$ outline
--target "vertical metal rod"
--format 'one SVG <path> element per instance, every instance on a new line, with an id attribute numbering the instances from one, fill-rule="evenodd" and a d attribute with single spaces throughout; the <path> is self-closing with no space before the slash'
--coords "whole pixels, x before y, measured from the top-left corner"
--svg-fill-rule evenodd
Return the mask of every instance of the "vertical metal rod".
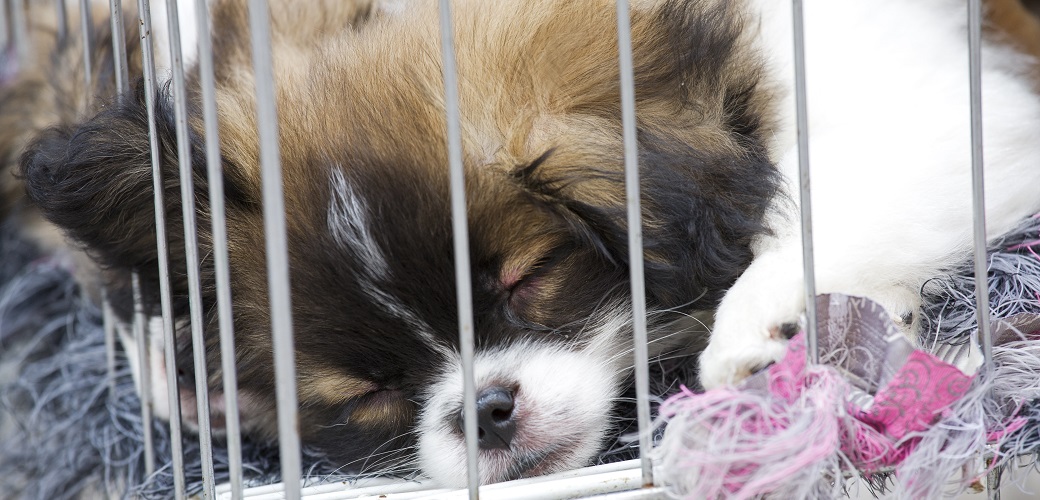
<path id="1" fill-rule="evenodd" d="M 141 387 L 140 394 L 142 425 L 142 430 L 144 441 L 145 474 L 150 476 L 155 470 L 155 465 L 152 425 L 152 400 L 151 385 L 150 340 L 143 304 L 139 272 L 133 271 L 131 276 L 134 306 L 134 317 L 133 322 L 135 343 L 137 343 L 137 354 L 141 368 Z"/>
<path id="2" fill-rule="evenodd" d="M 982 24 L 982 9 L 981 0 L 968 0 L 969 73 L 972 179 L 972 192 L 975 293 L 978 334 L 976 341 L 980 343 L 984 361 L 983 369 L 992 374 L 993 364 L 993 348 L 989 305 L 987 241 L 985 211 L 983 135 L 981 60 Z M 987 475 L 986 482 L 987 497 L 993 500 L 1000 500 L 999 481 L 1002 468 L 994 467 Z"/>
<path id="3" fill-rule="evenodd" d="M 984 359 L 985 369 L 991 369 L 992 353 L 992 336 L 989 317 L 988 273 L 987 266 L 985 206 L 984 189 L 981 72 L 981 29 L 982 19 L 981 0 L 969 0 L 968 8 L 969 30 L 969 68 L 972 168 L 972 185 L 974 232 L 974 253 L 975 293 L 979 339 Z"/>
<path id="4" fill-rule="evenodd" d="M 212 44 L 212 35 L 206 0 L 196 0 L 196 21 L 199 32 L 199 75 L 202 93 L 209 194 L 211 209 L 214 262 L 215 266 L 225 407 L 226 433 L 229 461 L 229 468 L 232 499 L 241 500 L 243 491 L 240 423 L 237 395 L 237 380 L 230 280 L 222 163 L 220 148 Z"/>
<path id="5" fill-rule="evenodd" d="M 440 24 L 442 65 L 445 94 L 449 171 L 451 193 L 453 238 L 455 262 L 460 348 L 462 358 L 464 399 L 463 418 L 467 465 L 467 478 L 470 498 L 475 500 L 479 497 L 478 438 L 476 391 L 473 366 L 474 350 L 474 328 L 467 214 L 466 209 L 465 184 L 462 148 L 458 81 L 454 45 L 454 38 L 450 0 L 439 0 L 439 20 Z"/>
<path id="6" fill-rule="evenodd" d="M 986 488 L 986 495 L 989 500 L 1000 500 L 1001 496 L 999 486 L 999 480 L 1002 472 L 1001 467 L 994 467 L 987 475 L 985 486 Z"/>
<path id="7" fill-rule="evenodd" d="M 135 340 L 137 344 L 141 381 L 140 399 L 142 418 L 142 429 L 144 441 L 145 471 L 149 476 L 154 470 L 154 451 L 152 429 L 151 361 L 149 339 L 140 284 L 139 272 L 135 270 L 131 274 L 134 308 L 133 328 Z M 117 93 L 122 97 L 129 89 L 126 55 L 126 44 L 121 0 L 110 0 L 110 22 L 113 35 L 112 39 Z"/>
<path id="8" fill-rule="evenodd" d="M 172 85 L 174 102 L 182 209 L 185 243 L 185 254 L 188 284 L 190 317 L 198 422 L 204 498 L 215 498 L 211 429 L 210 425 L 208 373 L 206 363 L 205 327 L 199 270 L 200 258 L 198 248 L 192 154 L 187 119 L 187 98 L 177 1 L 167 3 L 171 53 Z"/>
<path id="9" fill-rule="evenodd" d="M 93 78 L 92 53 L 93 37 L 93 21 L 91 11 L 91 0 L 80 0 L 80 14 L 81 28 L 83 39 L 83 54 L 85 86 L 87 92 L 93 94 L 92 84 Z"/>
<path id="10" fill-rule="evenodd" d="M 807 348 L 809 359 L 812 363 L 819 363 L 820 357 L 818 346 L 817 318 L 815 296 L 814 248 L 813 244 L 808 135 L 808 124 L 805 57 L 803 0 L 793 0 L 793 21 L 797 132 L 800 187 L 800 203 L 801 225 L 807 328 Z"/>
<path id="11" fill-rule="evenodd" d="M 298 409 L 295 370 L 295 364 L 285 206 L 280 157 L 279 135 L 277 118 L 276 91 L 274 84 L 269 5 L 266 0 L 250 0 L 249 9 L 257 104 L 257 116 L 261 161 L 269 293 L 272 325 L 281 464 L 286 499 L 299 500 L 301 493 L 301 454 L 298 424 Z"/>
<path id="12" fill-rule="evenodd" d="M 10 31 L 8 11 L 7 12 L 8 4 L 7 0 L 0 0 L 0 51 L 5 51 L 10 41 Z"/>
<path id="13" fill-rule="evenodd" d="M 121 95 L 127 91 L 129 86 L 127 64 L 125 34 L 123 23 L 121 0 L 110 0 L 110 21 L 112 37 L 115 77 L 117 92 Z"/>
<path id="14" fill-rule="evenodd" d="M 68 22 L 68 14 L 65 0 L 55 0 L 58 34 L 58 43 L 63 44 L 67 42 L 69 25 Z"/>
<path id="15" fill-rule="evenodd" d="M 102 285 L 101 291 L 102 323 L 106 353 L 106 364 L 108 388 L 110 397 L 114 397 L 115 393 L 116 349 L 115 332 L 112 307 L 108 295 L 107 287 Z"/>
<path id="16" fill-rule="evenodd" d="M 169 258 L 167 244 L 164 189 L 161 152 L 157 134 L 155 100 L 157 84 L 156 79 L 149 0 L 138 0 L 138 8 L 140 19 L 140 31 L 144 76 L 146 106 L 149 119 L 149 132 L 153 179 L 154 203 L 160 289 L 160 299 L 163 322 L 163 335 L 165 370 L 167 377 L 168 399 L 170 410 L 170 421 L 171 447 L 175 497 L 179 500 L 185 498 L 185 486 L 181 424 L 180 393 L 176 369 L 176 342 L 175 338 L 170 287 Z"/>
<path id="17" fill-rule="evenodd" d="M 643 486 L 653 486 L 653 472 L 649 452 L 651 448 L 649 394 L 649 372 L 644 267 L 637 131 L 629 1 L 625 0 L 616 0 L 621 101 L 624 149 L 629 256 L 633 322 L 633 345 L 640 455 Z"/>
<path id="18" fill-rule="evenodd" d="M 13 25 L 13 30 L 18 55 L 22 65 L 29 64 L 32 53 L 31 41 L 29 33 L 28 20 L 24 0 L 13 0 L 11 16 Z"/>

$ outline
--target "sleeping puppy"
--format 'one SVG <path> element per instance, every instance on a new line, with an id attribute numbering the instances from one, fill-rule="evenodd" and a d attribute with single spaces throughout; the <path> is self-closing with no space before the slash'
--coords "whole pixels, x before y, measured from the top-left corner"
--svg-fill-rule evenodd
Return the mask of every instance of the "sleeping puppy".
<path id="1" fill-rule="evenodd" d="M 907 2 L 900 0 L 805 1 L 806 53 L 816 293 L 840 292 L 872 298 L 903 323 L 912 337 L 923 283 L 970 257 L 972 248 L 971 161 L 966 9 L 964 2 L 951 0 Z M 770 156 L 785 176 L 787 197 L 779 198 L 770 211 L 770 232 L 760 235 L 753 244 L 754 261 L 721 301 L 708 348 L 700 355 L 700 378 L 707 388 L 733 383 L 783 355 L 785 324 L 796 322 L 805 308 L 798 211 L 798 173 L 793 104 L 793 70 L 789 2 L 757 0 L 749 4 L 760 13 L 760 44 L 769 61 L 767 78 L 787 86 L 778 103 L 782 118 L 769 145 Z M 1016 0 L 989 2 L 994 18 L 982 51 L 982 86 L 987 235 L 992 238 L 1010 230 L 1019 220 L 1040 211 L 1040 100 L 1035 93 L 1035 59 L 1016 53 L 1014 45 L 1038 53 L 1037 23 Z"/>
<path id="2" fill-rule="evenodd" d="M 465 480 L 459 415 L 461 404 L 438 34 L 432 2 L 273 2 L 275 60 L 290 249 L 301 430 L 304 440 L 352 469 L 407 462 L 415 455 L 421 468 L 446 485 Z M 474 277 L 482 482 L 558 471 L 585 464 L 598 450 L 630 366 L 628 273 L 613 4 L 607 1 L 539 0 L 522 3 L 461 0 L 454 4 Z M 793 141 L 789 13 L 782 1 L 646 0 L 632 5 L 650 324 L 654 353 L 695 341 L 679 317 L 713 307 L 730 284 L 701 365 L 706 386 L 732 382 L 776 357 L 784 345 L 777 333 L 802 310 Z M 913 316 L 919 283 L 965 257 L 970 247 L 966 57 L 963 6 L 951 0 L 916 2 L 808 2 L 809 76 L 818 289 L 870 295 L 896 316 Z M 141 88 L 88 117 L 62 116 L 26 150 L 21 165 L 32 203 L 102 264 L 125 330 L 130 317 L 128 272 L 141 271 L 149 313 L 159 315 L 147 127 Z M 247 433 L 268 440 L 276 434 L 253 87 L 244 1 L 213 2 L 222 152 L 226 180 L 240 395 Z M 1022 59 L 1009 48 L 988 42 L 984 58 L 989 233 L 995 236 L 1037 209 L 1038 145 L 1032 136 L 1040 117 Z M 166 94 L 159 95 L 159 126 L 169 222 L 183 407 L 190 421 L 193 395 L 172 108 Z M 201 228 L 209 225 L 197 88 L 191 83 L 192 155 Z M 218 367 L 212 262 L 202 260 L 209 367 Z M 210 374 L 215 413 L 221 407 L 219 372 Z M 206 231 L 201 232 L 202 256 L 213 251 Z M 164 391 L 164 366 L 149 380 Z"/>
<path id="3" fill-rule="evenodd" d="M 304 442 L 325 451 L 349 472 L 413 462 L 444 485 L 464 482 L 464 446 L 460 423 L 462 400 L 447 167 L 446 129 L 436 2 L 328 2 L 272 2 L 274 57 L 287 223 L 301 431 Z M 474 296 L 481 480 L 485 483 L 563 470 L 586 464 L 602 446 L 615 402 L 631 369 L 629 283 L 615 6 L 610 0 L 457 1 L 453 3 L 460 90 Z M 648 0 L 634 3 L 632 16 L 647 293 L 652 353 L 697 344 L 689 313 L 711 309 L 752 260 L 752 244 L 763 237 L 766 211 L 781 185 L 769 155 L 776 99 L 754 40 L 754 23 L 740 3 L 723 0 Z M 21 169 L 32 204 L 100 263 L 126 331 L 130 312 L 129 273 L 140 272 L 146 308 L 157 324 L 157 260 L 145 95 L 140 84 L 84 120 L 66 120 L 42 132 L 21 156 Z M 277 436 L 253 79 L 245 1 L 219 0 L 212 3 L 220 136 L 226 197 L 240 403 L 247 434 L 262 440 Z M 165 369 L 178 370 L 186 418 L 192 413 L 188 302 L 172 102 L 167 94 L 158 95 L 158 135 L 164 179 L 179 364 L 139 378 L 154 386 L 163 402 Z M 190 76 L 191 153 L 200 228 L 210 227 L 198 88 Z M 210 234 L 199 232 L 208 367 L 219 367 Z M 223 406 L 218 372 L 209 377 L 214 412 Z"/>

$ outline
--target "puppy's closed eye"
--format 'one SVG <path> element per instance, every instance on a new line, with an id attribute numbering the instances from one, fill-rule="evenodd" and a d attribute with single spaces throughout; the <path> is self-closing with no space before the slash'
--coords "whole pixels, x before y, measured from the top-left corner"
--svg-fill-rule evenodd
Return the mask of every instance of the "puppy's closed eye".
<path id="1" fill-rule="evenodd" d="M 529 266 L 522 272 L 508 277 L 503 283 L 508 292 L 510 305 L 514 307 L 522 307 L 539 293 L 543 287 L 548 285 L 547 280 L 548 276 L 569 252 L 559 249 L 544 255 Z"/>

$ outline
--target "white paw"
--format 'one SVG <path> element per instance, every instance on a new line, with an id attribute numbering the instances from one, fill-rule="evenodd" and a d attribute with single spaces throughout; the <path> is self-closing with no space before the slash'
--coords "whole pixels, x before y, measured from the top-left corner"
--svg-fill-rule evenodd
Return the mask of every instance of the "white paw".
<path id="1" fill-rule="evenodd" d="M 753 337 L 749 336 L 727 341 L 718 341 L 714 339 L 700 355 L 699 364 L 699 377 L 703 387 L 709 389 L 736 384 L 755 372 L 782 358 L 786 350 L 786 341 L 772 338 L 768 332 L 762 332 L 762 335 Z"/>
<path id="2" fill-rule="evenodd" d="M 734 284 L 719 305 L 708 346 L 700 357 L 700 379 L 705 389 L 736 384 L 758 370 L 782 358 L 785 352 L 786 340 L 781 331 L 781 325 L 797 322 L 804 308 L 803 283 L 796 252 L 761 254 Z"/>

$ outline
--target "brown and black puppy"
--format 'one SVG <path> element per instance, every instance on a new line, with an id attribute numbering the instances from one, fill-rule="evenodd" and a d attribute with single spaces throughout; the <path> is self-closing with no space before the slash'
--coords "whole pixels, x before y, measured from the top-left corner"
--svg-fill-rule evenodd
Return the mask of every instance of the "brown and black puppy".
<path id="1" fill-rule="evenodd" d="M 462 403 L 447 166 L 446 122 L 435 2 L 285 2 L 273 2 L 273 41 L 289 247 L 301 429 L 305 442 L 321 448 L 352 470 L 416 456 L 425 472 L 450 485 L 466 477 L 460 416 Z M 609 0 L 459 1 L 454 6 L 473 279 L 482 481 L 490 482 L 584 466 L 602 446 L 613 406 L 631 369 L 629 283 L 615 6 Z M 636 1 L 632 15 L 647 288 L 654 351 L 666 349 L 690 312 L 710 309 L 751 260 L 750 242 L 763 231 L 762 218 L 780 183 L 764 145 L 771 132 L 770 88 L 763 82 L 741 3 L 724 0 Z M 148 132 L 142 86 L 86 121 L 49 128 L 28 149 L 20 162 L 32 202 L 111 271 L 107 281 L 115 296 L 127 298 L 129 271 L 140 271 L 150 314 L 157 315 L 157 267 Z M 260 438 L 274 438 L 276 429 L 256 115 L 245 2 L 225 0 L 213 4 L 222 158 L 225 178 L 239 387 L 246 429 Z M 188 303 L 172 102 L 161 92 L 158 108 L 176 318 L 179 327 L 180 373 L 191 374 L 187 327 Z M 203 230 L 200 235 L 209 367 L 219 367 L 211 237 Z M 210 224 L 197 89 L 191 89 L 191 145 L 200 228 Z"/>

